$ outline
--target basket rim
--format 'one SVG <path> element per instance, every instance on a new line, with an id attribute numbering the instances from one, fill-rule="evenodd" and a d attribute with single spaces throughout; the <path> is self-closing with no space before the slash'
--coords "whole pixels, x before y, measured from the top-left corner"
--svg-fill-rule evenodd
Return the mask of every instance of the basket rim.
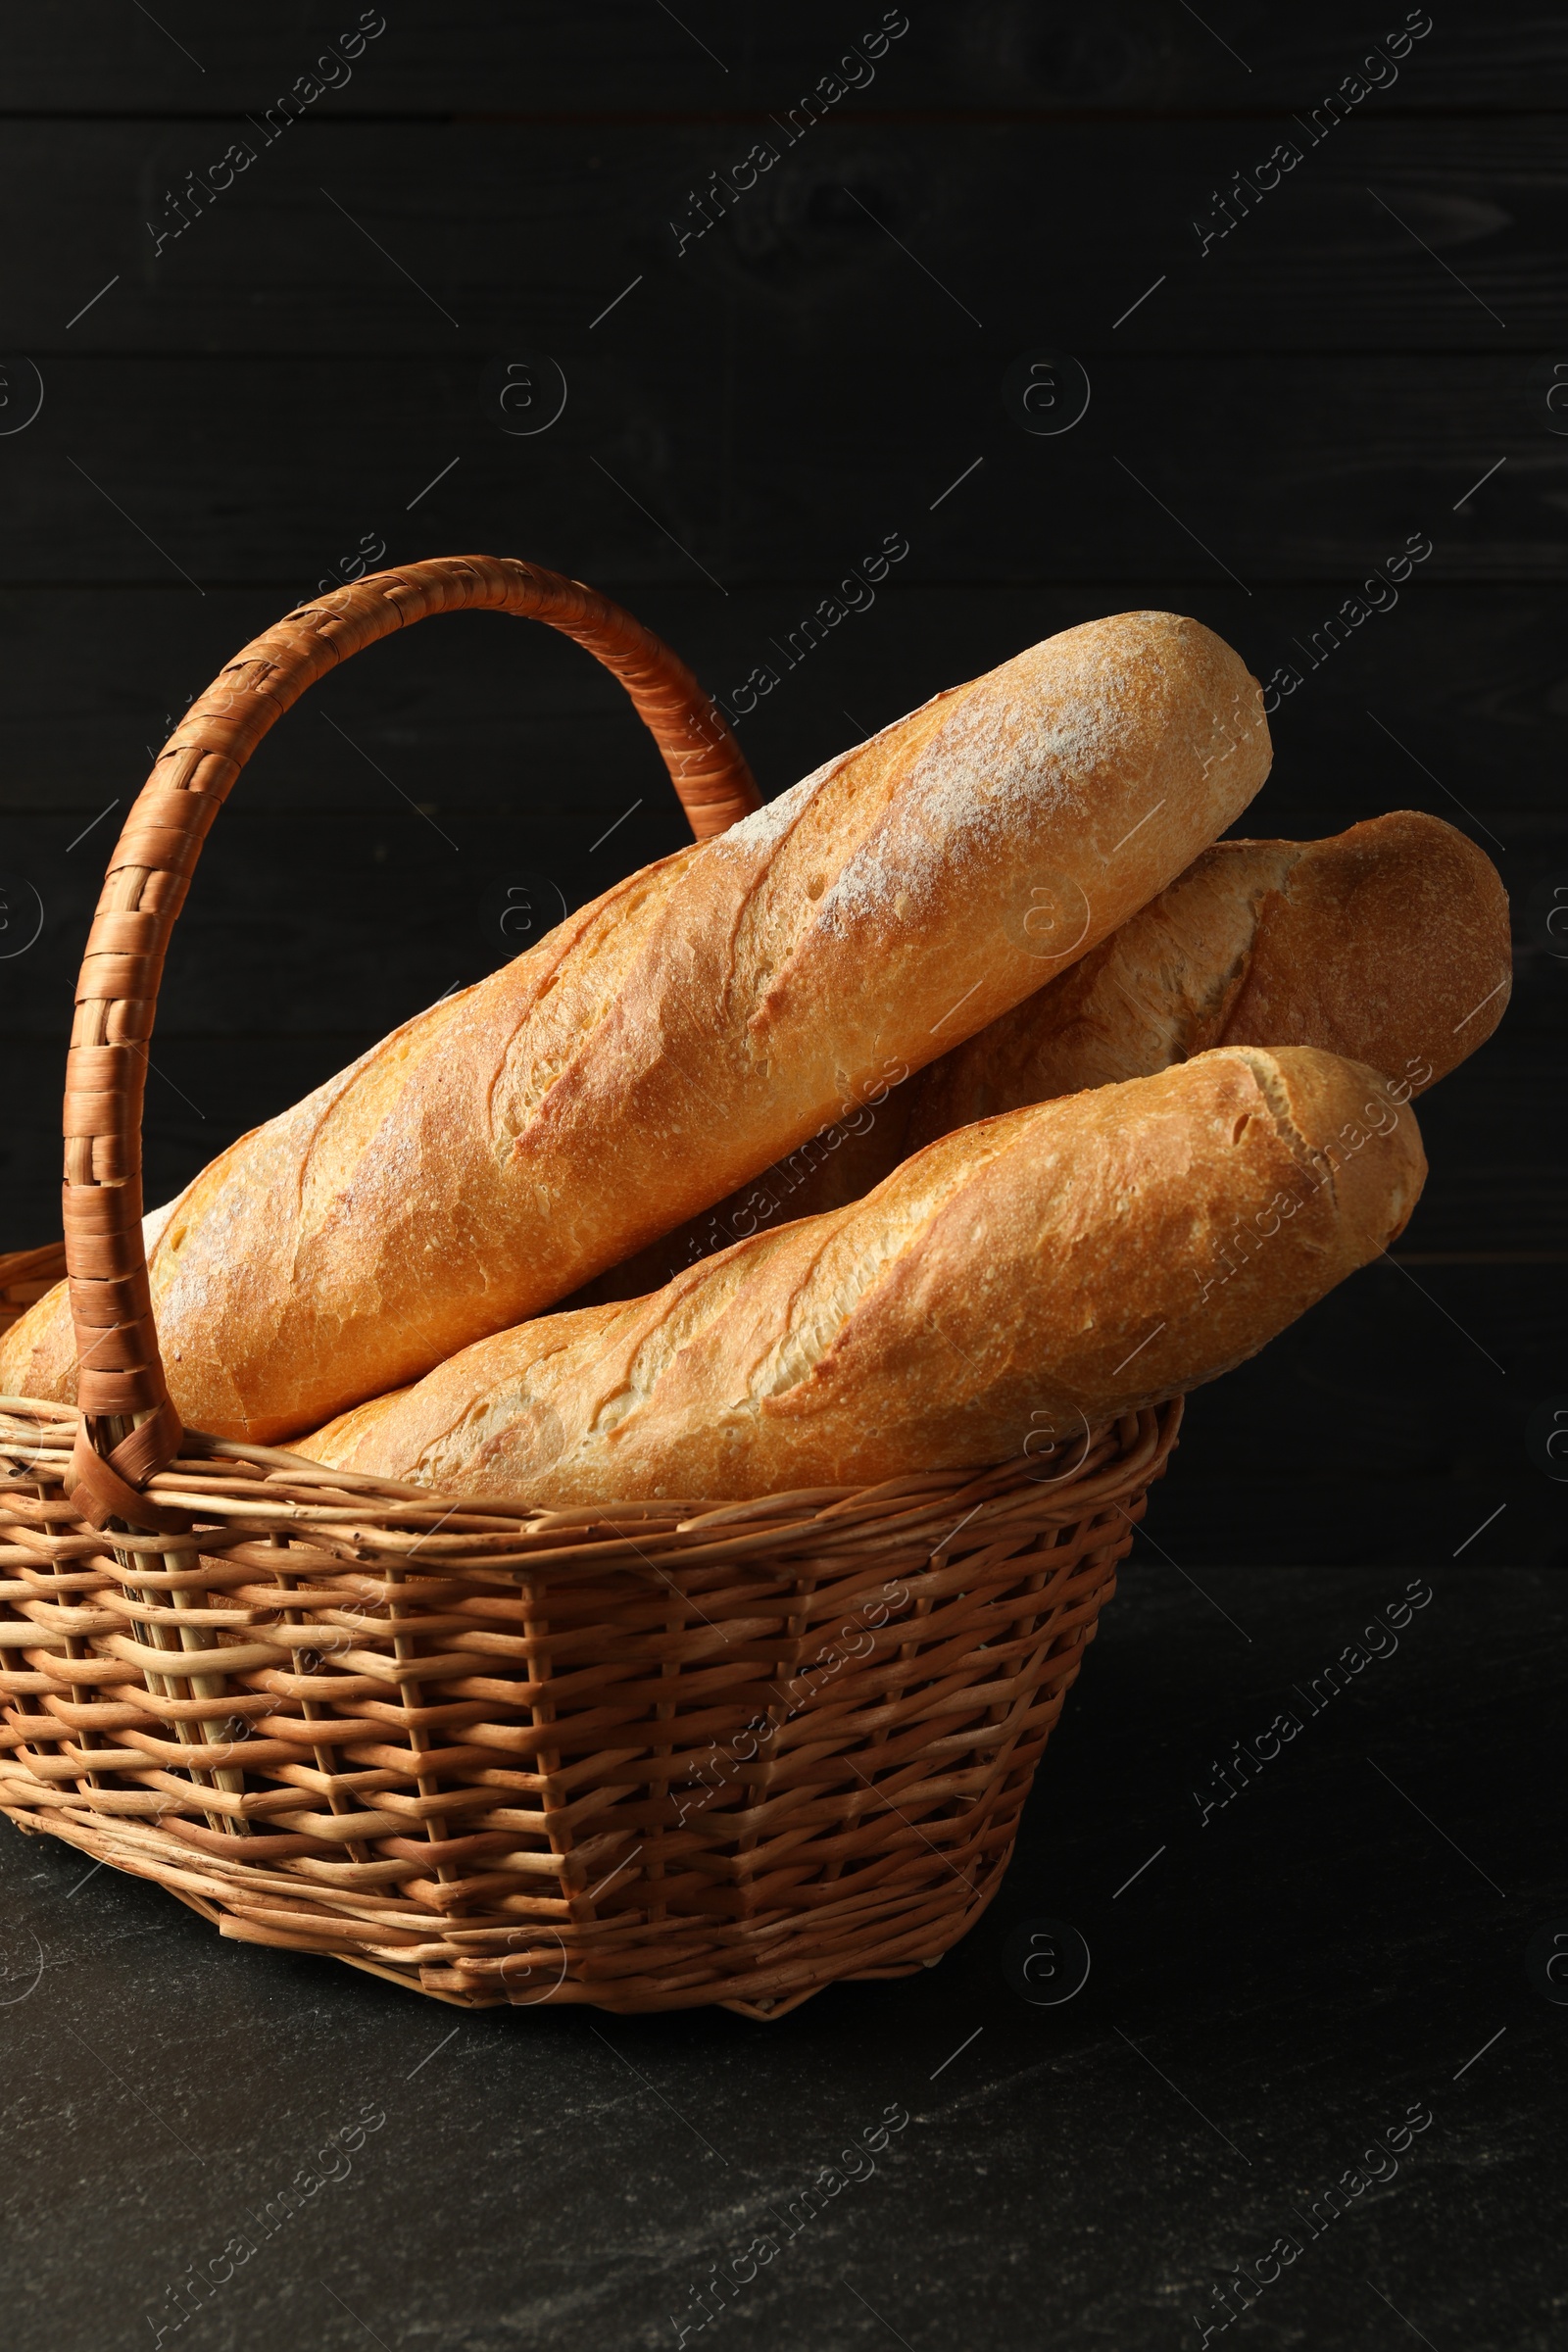
<path id="1" fill-rule="evenodd" d="M 747 1499 L 633 1498 L 550 1509 L 523 1496 L 454 1494 L 361 1473 L 341 1473 L 290 1451 L 185 1431 L 177 1459 L 148 1481 L 149 1500 L 194 1523 L 175 1533 L 108 1532 L 74 1512 L 71 1535 L 53 1503 L 51 1528 L 74 1544 L 124 1554 L 138 1581 L 177 1586 L 207 1578 L 200 1564 L 256 1539 L 310 1540 L 332 1553 L 424 1574 L 476 1573 L 505 1583 L 624 1570 L 641 1577 L 753 1559 L 759 1572 L 789 1578 L 791 1553 L 808 1550 L 818 1570 L 837 1557 L 853 1560 L 892 1541 L 904 1544 L 960 1505 L 964 1515 L 936 1552 L 964 1535 L 963 1550 L 1004 1528 L 1066 1526 L 1160 1475 L 1178 1440 L 1183 1400 L 1179 1396 L 1091 1426 L 1079 1459 L 1050 1477 L 1038 1468 L 1081 1440 L 990 1465 L 919 1471 L 868 1485 L 803 1488 Z M 71 1496 L 81 1412 L 56 1402 L 0 1395 L 0 1520 L 11 1514 L 23 1494 L 45 1485 Z"/>

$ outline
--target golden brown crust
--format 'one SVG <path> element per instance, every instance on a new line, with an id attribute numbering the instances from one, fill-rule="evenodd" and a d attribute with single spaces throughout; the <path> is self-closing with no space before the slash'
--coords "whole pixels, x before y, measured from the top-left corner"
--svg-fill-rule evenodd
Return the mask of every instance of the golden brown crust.
<path id="1" fill-rule="evenodd" d="M 1313 1042 L 1371 1063 L 1391 1076 L 1409 1074 L 1418 1093 L 1449 1071 L 1493 1034 L 1512 992 L 1508 902 L 1499 877 L 1486 854 L 1450 825 L 1430 814 L 1398 811 L 1355 826 L 1318 849 L 1332 855 L 1302 855 L 1260 911 L 1256 943 L 1245 979 L 1224 1024 L 1224 1042 L 1285 1044 Z"/>
<path id="2" fill-rule="evenodd" d="M 996 1110 L 1139 1075 L 1222 1044 L 1310 1045 L 1370 1065 L 1421 1092 L 1486 1040 L 1506 1008 L 1511 980 L 1508 909 L 1500 880 L 1487 856 L 1443 819 L 1415 811 L 1396 811 L 1314 843 L 1234 840 L 1215 843 L 1166 891 L 1077 965 L 929 1069 L 915 1084 L 907 1136 L 912 1147 Z"/>
<path id="3" fill-rule="evenodd" d="M 1011 1004 L 1152 897 L 1251 799 L 1270 757 L 1259 690 L 1234 653 L 1194 620 L 1135 612 L 1066 631 L 898 723 L 720 836 L 632 876 L 493 977 L 420 1015 L 306 1102 L 236 1146 L 188 1189 L 151 1257 L 152 1295 L 175 1407 L 195 1426 L 269 1441 L 420 1374 L 477 1337 L 544 1307 L 808 1137 L 896 1064 L 912 1069 Z M 29 1363 L 35 1393 L 68 1394 L 48 1301 L 0 1345 L 0 1381 Z"/>
<path id="4" fill-rule="evenodd" d="M 1413 1115 L 1374 1071 L 1314 1051 L 1230 1048 L 1158 1074 L 1004 1115 L 942 1140 L 907 1160 L 862 1202 L 746 1241 L 647 1298 L 553 1315 L 476 1344 L 401 1395 L 364 1405 L 299 1446 L 320 1460 L 458 1491 L 516 1491 L 550 1506 L 669 1494 L 742 1497 L 822 1483 L 868 1483 L 916 1469 L 980 1465 L 1195 1386 L 1243 1360 L 1401 1230 L 1426 1170 Z"/>
<path id="5" fill-rule="evenodd" d="M 1154 1072 L 1222 1044 L 1310 1045 L 1370 1065 L 1421 1093 L 1491 1035 L 1507 1004 L 1512 970 L 1506 895 L 1486 854 L 1439 817 L 1398 810 L 1316 842 L 1227 840 L 1208 847 L 1173 884 L 1071 967 L 975 1036 L 674 1231 L 585 1286 L 567 1304 L 639 1297 L 731 1241 L 797 1217 L 827 1212 L 869 1191 L 910 1152 L 972 1122 L 1031 1103 Z"/>

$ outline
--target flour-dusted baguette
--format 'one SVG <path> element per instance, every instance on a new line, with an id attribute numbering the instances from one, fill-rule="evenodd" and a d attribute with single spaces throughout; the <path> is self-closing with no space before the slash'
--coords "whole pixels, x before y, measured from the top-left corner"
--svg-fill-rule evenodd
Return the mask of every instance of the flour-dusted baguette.
<path id="1" fill-rule="evenodd" d="M 914 1068 L 1008 1007 L 1144 905 L 1243 808 L 1268 769 L 1260 691 L 1235 654 L 1195 620 L 1141 612 L 1071 629 L 942 697 L 823 768 L 725 834 L 642 870 L 579 911 L 514 964 L 420 1015 L 299 1105 L 233 1146 L 182 1195 L 151 1250 L 152 1298 L 175 1408 L 197 1427 L 268 1441 L 420 1374 L 471 1341 L 551 1303 L 808 1137 L 895 1067 Z M 57 1397 L 71 1393 L 73 1351 L 63 1299 L 32 1311 L 0 1343 L 0 1389 Z"/>
<path id="2" fill-rule="evenodd" d="M 1311 1049 L 1230 1049 L 1158 1074 L 1003 1115 L 946 1138 L 906 1161 L 862 1202 L 743 1242 L 648 1298 L 548 1316 L 471 1347 L 410 1389 L 353 1410 L 297 1448 L 324 1462 L 467 1493 L 517 1492 L 553 1507 L 663 1494 L 731 1498 L 1002 1460 L 1079 1432 L 1083 1424 L 1182 1392 L 1239 1363 L 1403 1229 L 1426 1171 L 1414 1115 L 1376 1072 Z"/>
<path id="3" fill-rule="evenodd" d="M 925 1072 L 907 1129 L 910 1149 L 996 1110 L 1152 1071 L 1220 1045 L 1313 1046 L 1370 1065 L 1419 1095 L 1484 1042 L 1503 1015 L 1512 982 L 1508 904 L 1499 876 L 1483 851 L 1440 817 L 1397 810 L 1315 843 L 1229 841 L 1213 844 L 1182 877 L 1075 968 Z"/>
<path id="4" fill-rule="evenodd" d="M 1223 1044 L 1314 1045 L 1400 1079 L 1420 1094 L 1491 1035 L 1507 1004 L 1512 970 L 1506 894 L 1488 857 L 1439 817 L 1397 810 L 1318 842 L 1234 840 L 1215 843 L 1158 897 L 1061 975 L 902 1085 L 881 1091 L 710 1209 L 587 1284 L 568 1305 L 642 1296 L 699 1258 L 773 1224 L 837 1208 L 865 1193 L 912 1151 L 978 1118 L 1155 1071 Z"/>

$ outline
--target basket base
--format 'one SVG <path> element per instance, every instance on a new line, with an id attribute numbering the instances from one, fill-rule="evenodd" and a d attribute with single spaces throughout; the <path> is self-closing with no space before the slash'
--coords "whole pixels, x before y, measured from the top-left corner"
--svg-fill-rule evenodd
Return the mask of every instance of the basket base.
<path id="1" fill-rule="evenodd" d="M 564 1942 L 561 1973 L 553 1983 L 507 1984 L 492 1975 L 454 1981 L 453 1961 L 408 1966 L 329 1942 L 318 1927 L 297 1930 L 236 1911 L 191 1885 L 192 1869 L 183 1851 L 177 1884 L 169 1853 L 133 1847 L 96 1822 L 57 1810 L 51 1819 L 0 1805 L 26 1835 L 53 1835 L 99 1862 L 155 1881 L 230 1941 L 330 1958 L 427 1999 L 466 2010 L 586 2004 L 621 2016 L 716 2005 L 759 2025 L 776 2022 L 835 1983 L 896 1979 L 934 1965 L 967 1934 L 993 1900 L 1013 1853 L 1017 1819 L 1051 1728 L 1049 1724 L 974 1809 L 960 1852 L 969 1856 L 962 1871 L 951 1864 L 939 1889 L 919 1862 L 911 1866 L 907 1889 L 860 1889 L 848 1881 L 847 1917 L 835 1923 L 823 1905 L 775 1922 L 726 1921 L 710 1929 L 700 1965 L 682 1971 L 655 1946 L 640 1951 L 641 1966 L 624 1984 L 595 1965 L 595 1944 L 574 1938 L 569 1975 Z M 1068 1661 L 1059 1662 L 1052 1724 L 1095 1630 L 1092 1618 Z M 1097 1609 L 1115 1590 L 1113 1569 L 1095 1597 Z M 922 1862 L 936 1849 L 915 1830 Z M 612 1966 L 627 1968 L 625 1948 L 615 1951 Z"/>
<path id="2" fill-rule="evenodd" d="M 936 1966 L 970 1931 L 994 1899 L 1012 1856 L 1014 1841 L 1009 1841 L 973 1900 L 944 1926 L 931 1947 L 915 1957 L 824 1972 L 820 1979 L 772 1999 L 731 1997 L 706 2003 L 759 2024 L 776 2023 L 835 1984 L 898 1980 Z M 510 2002 L 503 1996 L 462 1992 L 421 1982 L 419 1973 L 347 1953 L 321 1955 L 318 1945 L 302 1938 L 286 1946 L 340 1960 L 343 1964 L 422 1996 L 466 2010 L 513 2006 L 556 2005 L 548 2002 Z M 282 1942 L 282 1937 L 248 1936 L 211 1902 L 178 1888 L 170 1890 L 229 1940 Z M 641 2014 L 652 2005 L 643 1999 L 620 2004 L 600 1998 L 593 2005 L 624 2014 Z"/>

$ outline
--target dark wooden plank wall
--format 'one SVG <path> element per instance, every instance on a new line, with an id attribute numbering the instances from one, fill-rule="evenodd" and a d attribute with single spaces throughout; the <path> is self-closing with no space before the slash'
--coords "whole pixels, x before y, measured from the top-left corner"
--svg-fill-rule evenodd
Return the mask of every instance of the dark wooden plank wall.
<path id="1" fill-rule="evenodd" d="M 1564 248 L 1568 23 L 1552 10 L 1442 8 L 1395 66 L 1362 63 L 1419 12 L 1235 6 L 1202 21 L 1171 0 L 916 8 L 866 76 L 787 147 L 779 124 L 883 11 L 600 8 L 589 52 L 572 12 L 390 6 L 344 80 L 268 140 L 268 108 L 361 20 L 355 7 L 136 11 L 97 1 L 10 12 L 5 33 L 6 406 L 0 409 L 0 779 L 8 937 L 40 936 L 2 963 L 9 1079 L 0 1164 L 7 1247 L 56 1231 L 57 1092 L 73 973 L 113 826 L 177 711 L 248 634 L 372 546 L 394 561 L 468 547 L 533 555 L 631 602 L 727 700 L 760 662 L 782 673 L 741 731 L 769 793 L 864 730 L 1059 625 L 1146 601 L 1198 612 L 1267 675 L 1412 534 L 1432 548 L 1400 592 L 1279 710 L 1276 767 L 1249 829 L 1315 834 L 1400 804 L 1449 816 L 1497 857 L 1519 910 L 1519 990 L 1503 1033 L 1423 1113 L 1434 1175 L 1396 1264 L 1359 1276 L 1265 1356 L 1195 1400 L 1180 1468 L 1155 1502 L 1151 1538 L 1180 1562 L 1446 1559 L 1500 1502 L 1508 1507 L 1463 1555 L 1475 1564 L 1562 1557 L 1562 1495 L 1527 1457 L 1528 1415 L 1568 1384 L 1563 1352 L 1565 964 L 1551 955 L 1542 910 L 1568 862 L 1562 785 L 1568 419 L 1550 406 L 1554 365 L 1568 372 Z M 501 958 L 497 900 L 515 884 L 542 920 L 679 839 L 678 815 L 641 730 L 590 662 L 543 634 L 476 618 L 381 649 L 321 689 L 265 748 L 216 832 L 175 946 L 149 1096 L 149 1197 L 164 1197 L 233 1134 L 290 1101 L 401 1016 Z M 773 648 L 888 533 L 908 544 L 871 604 L 787 671 Z M 1004 389 L 1016 360 L 1067 353 L 1090 403 L 1070 431 L 1025 432 Z M 784 153 L 701 237 L 691 196 L 768 138 Z M 532 370 L 548 430 L 504 430 L 496 368 Z M 1255 171 L 1284 141 L 1301 158 L 1263 194 Z M 256 155 L 226 188 L 212 169 L 241 139 Z"/>

